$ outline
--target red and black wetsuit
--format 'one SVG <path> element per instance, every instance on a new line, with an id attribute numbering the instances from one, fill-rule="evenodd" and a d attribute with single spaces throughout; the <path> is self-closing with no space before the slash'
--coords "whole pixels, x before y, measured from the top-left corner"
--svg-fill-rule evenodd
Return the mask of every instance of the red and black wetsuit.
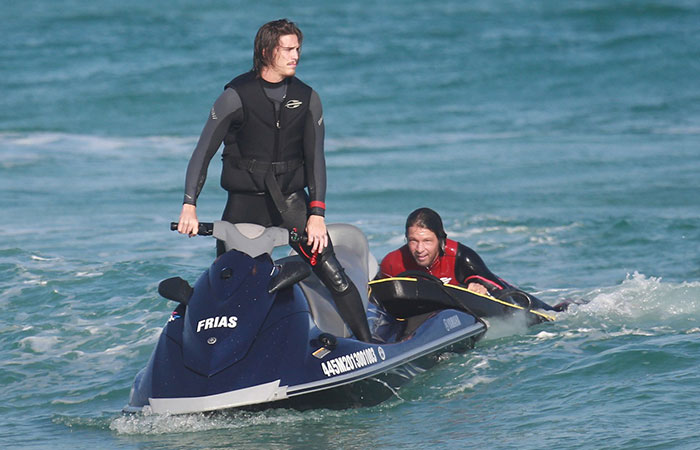
<path id="1" fill-rule="evenodd" d="M 407 244 L 387 254 L 381 263 L 379 278 L 395 277 L 405 271 L 418 271 L 427 273 L 441 279 L 443 283 L 455 285 L 467 285 L 472 282 L 476 282 L 486 287 L 491 295 L 500 299 L 508 293 L 519 292 L 525 294 L 530 300 L 533 307 L 548 310 L 554 309 L 542 301 L 512 285 L 494 274 L 489 270 L 479 255 L 472 249 L 456 241 L 446 239 L 444 251 L 429 268 L 422 267 L 417 264 L 410 251 Z"/>
<path id="2" fill-rule="evenodd" d="M 490 290 L 500 290 L 511 286 L 491 272 L 480 257 L 470 248 L 456 241 L 446 239 L 444 253 L 438 256 L 432 265 L 428 268 L 421 267 L 417 264 L 410 251 L 407 244 L 400 248 L 387 254 L 382 261 L 380 268 L 383 277 L 392 277 L 406 271 L 422 271 L 441 279 L 445 284 L 460 285 L 465 285 L 471 282 L 479 282 Z"/>

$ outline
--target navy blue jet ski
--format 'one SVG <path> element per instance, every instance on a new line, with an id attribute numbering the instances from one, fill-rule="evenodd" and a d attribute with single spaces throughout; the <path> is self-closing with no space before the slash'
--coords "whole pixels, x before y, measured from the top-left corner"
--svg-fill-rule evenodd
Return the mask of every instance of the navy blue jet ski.
<path id="1" fill-rule="evenodd" d="M 410 311 L 391 311 L 394 304 L 400 310 L 401 302 L 368 297 L 368 282 L 377 273 L 377 262 L 371 254 L 364 234 L 356 227 L 345 224 L 328 225 L 337 258 L 362 295 L 373 341 L 368 343 L 355 339 L 335 308 L 331 295 L 300 257 L 293 255 L 273 261 L 273 248 L 289 244 L 288 230 L 219 221 L 200 227 L 200 234 L 210 234 L 223 242 L 227 251 L 215 260 L 193 286 L 179 277 L 164 280 L 159 286 L 160 294 L 179 303 L 163 330 L 153 353 L 145 368 L 136 375 L 125 412 L 148 412 L 168 414 L 194 413 L 235 408 L 264 408 L 274 406 L 298 408 L 340 408 L 375 405 L 391 397 L 401 385 L 437 363 L 439 355 L 448 352 L 461 352 L 471 349 L 486 330 L 485 322 L 463 309 L 431 306 Z"/>

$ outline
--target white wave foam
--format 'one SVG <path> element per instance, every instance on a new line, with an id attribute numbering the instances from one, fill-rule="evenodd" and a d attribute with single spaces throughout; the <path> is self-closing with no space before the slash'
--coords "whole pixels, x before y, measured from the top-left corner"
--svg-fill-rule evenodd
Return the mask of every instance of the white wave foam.
<path id="1" fill-rule="evenodd" d="M 128 350 L 131 350 L 131 347 L 123 344 L 119 345 L 117 345 L 104 350 L 103 354 L 126 354 Z"/>
<path id="2" fill-rule="evenodd" d="M 21 347 L 27 350 L 29 350 L 35 353 L 45 353 L 53 349 L 61 340 L 56 336 L 31 336 L 21 339 L 19 342 Z"/>
<path id="3" fill-rule="evenodd" d="M 87 331 L 92 335 L 96 335 L 103 332 L 103 328 L 100 326 L 92 325 L 90 326 L 83 326 L 83 329 Z"/>
<path id="4" fill-rule="evenodd" d="M 514 220 L 502 217 L 492 217 L 477 217 L 457 225 L 447 231 L 451 238 L 457 240 L 473 241 L 480 238 L 479 244 L 502 247 L 504 235 L 526 239 L 531 243 L 554 246 L 563 243 L 561 236 L 571 233 L 571 229 L 580 228 L 583 224 L 576 222 L 569 223 L 559 226 L 542 226 L 512 225 Z M 498 223 L 493 225 L 480 225 L 494 221 Z M 488 241 L 489 236 L 495 237 Z"/>
<path id="5" fill-rule="evenodd" d="M 388 239 L 387 244 L 392 246 L 395 247 L 401 246 L 406 243 L 405 238 L 405 236 L 401 235 L 396 235 Z"/>
<path id="6" fill-rule="evenodd" d="M 37 255 L 32 255 L 29 257 L 33 260 L 38 261 L 55 261 L 59 259 L 57 258 L 53 258 L 41 257 Z"/>
<path id="7" fill-rule="evenodd" d="M 104 274 L 101 272 L 77 272 L 76 275 L 77 277 L 81 277 L 90 278 L 102 276 Z"/>
<path id="8" fill-rule="evenodd" d="M 536 340 L 548 340 L 553 339 L 559 336 L 559 334 L 545 331 L 542 331 L 535 335 Z"/>
<path id="9" fill-rule="evenodd" d="M 53 405 L 77 405 L 85 402 L 85 400 L 81 398 L 77 398 L 69 399 L 65 398 L 61 398 L 59 399 L 55 399 L 51 401 L 52 406 Z"/>
<path id="10" fill-rule="evenodd" d="M 385 136 L 355 136 L 333 139 L 327 139 L 327 151 L 331 152 L 338 151 L 349 148 L 361 150 L 376 150 L 396 148 L 449 145 L 452 144 L 467 143 L 477 141 L 490 141 L 512 139 L 523 136 L 521 133 L 502 132 L 498 133 L 482 133 L 455 132 L 451 133 L 438 133 L 407 135 L 406 134 Z"/>
<path id="11" fill-rule="evenodd" d="M 516 314 L 501 318 L 496 317 L 487 319 L 488 329 L 484 337 L 485 341 L 495 340 L 510 336 L 526 334 L 528 330 L 527 320 L 524 314 L 520 314 L 516 313 Z"/>
<path id="12" fill-rule="evenodd" d="M 622 327 L 621 333 L 659 332 L 658 327 L 670 327 L 677 330 L 684 330 L 688 323 L 688 319 L 695 321 L 700 314 L 700 282 L 689 282 L 675 283 L 663 282 L 660 277 L 649 277 L 634 271 L 620 285 L 608 288 L 600 288 L 582 297 L 591 299 L 589 303 L 578 305 L 572 305 L 568 311 L 562 315 L 573 320 L 587 320 L 602 321 L 602 325 L 616 325 Z"/>
<path id="13" fill-rule="evenodd" d="M 458 386 L 447 391 L 445 395 L 447 397 L 451 397 L 457 395 L 463 394 L 464 392 L 471 391 L 480 386 L 489 384 L 496 380 L 496 378 L 479 375 L 474 376 L 470 377 Z"/>
<path id="14" fill-rule="evenodd" d="M 255 413 L 243 411 L 231 411 L 209 414 L 197 414 L 175 415 L 145 413 L 141 414 L 124 415 L 114 419 L 109 426 L 111 430 L 121 434 L 131 435 L 136 434 L 158 435 L 173 433 L 185 433 L 215 430 L 229 430 L 244 429 L 249 427 L 286 425 L 315 420 L 323 420 L 329 416 L 343 414 L 342 412 L 326 411 L 308 411 L 303 413 L 291 410 L 272 410 Z"/>
<path id="15" fill-rule="evenodd" d="M 151 152 L 156 150 L 168 153 L 188 153 L 192 151 L 196 142 L 196 137 L 155 136 L 139 137 L 105 136 L 53 133 L 42 133 L 25 134 L 11 133 L 0 133 L 0 148 L 7 151 L 3 152 L 3 165 L 24 164 L 28 161 L 41 161 L 40 155 L 52 151 L 59 151 L 63 153 L 84 154 L 96 155 L 95 151 L 99 150 L 99 157 L 131 158 L 132 152 L 127 150 L 134 150 L 149 149 L 149 155 L 155 156 Z"/>

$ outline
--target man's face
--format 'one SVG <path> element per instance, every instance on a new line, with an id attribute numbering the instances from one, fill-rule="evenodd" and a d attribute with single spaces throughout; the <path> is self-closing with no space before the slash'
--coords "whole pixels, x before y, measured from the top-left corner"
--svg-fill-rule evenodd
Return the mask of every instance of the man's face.
<path id="1" fill-rule="evenodd" d="M 408 247 L 416 263 L 421 267 L 428 268 L 434 263 L 439 253 L 439 240 L 435 233 L 425 227 L 413 226 L 408 228 L 407 238 L 408 242 Z"/>
<path id="2" fill-rule="evenodd" d="M 288 35 L 284 35 L 279 38 L 278 46 L 275 48 L 270 65 L 266 67 L 268 76 L 266 79 L 271 82 L 277 82 L 289 77 L 294 76 L 299 59 L 301 49 L 296 35 L 292 34 Z"/>

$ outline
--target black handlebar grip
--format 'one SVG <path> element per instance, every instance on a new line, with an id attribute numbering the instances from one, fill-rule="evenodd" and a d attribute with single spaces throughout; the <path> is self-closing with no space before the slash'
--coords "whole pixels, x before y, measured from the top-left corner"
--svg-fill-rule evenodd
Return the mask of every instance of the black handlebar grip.
<path id="1" fill-rule="evenodd" d="M 211 236 L 213 233 L 213 229 L 214 223 L 200 222 L 197 235 L 207 236 Z M 178 226 L 178 222 L 171 222 L 170 227 L 171 231 L 177 231 Z"/>

